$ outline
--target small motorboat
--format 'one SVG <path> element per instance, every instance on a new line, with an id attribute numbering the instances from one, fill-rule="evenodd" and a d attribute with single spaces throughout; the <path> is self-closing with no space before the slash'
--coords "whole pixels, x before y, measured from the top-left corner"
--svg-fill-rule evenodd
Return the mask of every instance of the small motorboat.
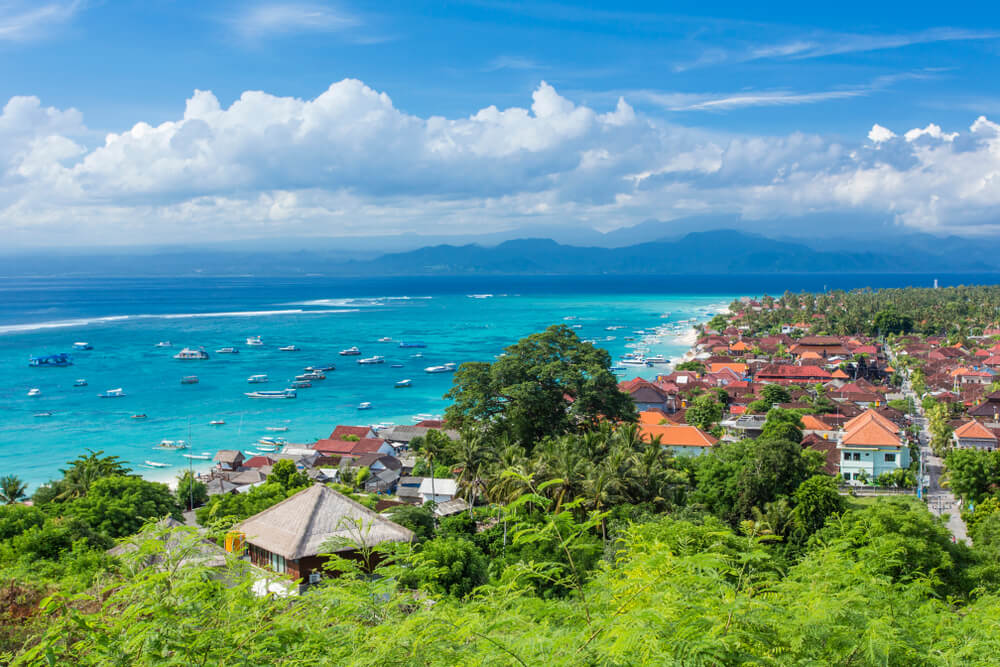
<path id="1" fill-rule="evenodd" d="M 251 384 L 262 383 L 266 383 L 270 380 L 266 374 L 256 374 L 247 378 L 247 382 Z"/>
<path id="2" fill-rule="evenodd" d="M 133 414 L 130 419 L 141 420 L 146 419 L 147 415 L 144 413 L 141 413 L 137 414 Z"/>
<path id="3" fill-rule="evenodd" d="M 358 360 L 358 364 L 366 365 L 379 364 L 384 363 L 384 357 L 376 355 L 372 357 L 360 359 Z"/>
<path id="4" fill-rule="evenodd" d="M 197 350 L 185 347 L 172 358 L 179 360 L 206 360 L 210 358 L 206 351 L 202 348 Z"/>
<path id="5" fill-rule="evenodd" d="M 246 339 L 246 345 L 255 347 L 259 346 L 263 346 L 263 342 L 260 335 L 256 336 L 248 337 Z"/>
<path id="6" fill-rule="evenodd" d="M 182 385 L 187 384 L 199 384 L 199 377 L 191 375 L 193 376 L 184 376 L 180 382 Z"/>
<path id="7" fill-rule="evenodd" d="M 360 350 L 357 346 L 352 346 L 352 347 L 339 351 L 340 356 L 357 356 L 361 354 Z"/>
<path id="8" fill-rule="evenodd" d="M 160 348 L 167 348 L 172 347 L 172 343 L 169 341 L 159 341 L 155 346 L 155 347 Z"/>
<path id="9" fill-rule="evenodd" d="M 122 388 L 116 388 L 110 389 L 98 394 L 98 397 L 103 398 L 117 398 L 124 397 L 125 394 Z"/>
<path id="10" fill-rule="evenodd" d="M 39 388 L 30 388 L 28 392 L 27 391 L 27 396 L 31 397 L 35 397 L 40 396 L 42 392 Z"/>
<path id="11" fill-rule="evenodd" d="M 43 412 L 37 413 L 33 415 L 36 418 L 40 418 L 49 417 L 53 416 L 53 413 L 49 411 L 45 411 Z"/>
<path id="12" fill-rule="evenodd" d="M 433 374 L 454 372 L 456 369 L 456 365 L 453 363 L 448 363 L 441 365 L 428 367 L 424 369 L 426 373 Z"/>
<path id="13" fill-rule="evenodd" d="M 394 385 L 395 388 L 406 388 L 412 386 L 412 380 L 408 379 L 404 379 L 396 382 Z"/>
<path id="14" fill-rule="evenodd" d="M 182 454 L 183 457 L 194 460 L 211 460 L 211 454 Z"/>
<path id="15" fill-rule="evenodd" d="M 259 399 L 295 399 L 297 394 L 295 389 L 288 388 L 284 390 L 270 391 L 264 391 L 246 392 L 245 394 L 248 398 Z"/>
<path id="16" fill-rule="evenodd" d="M 267 436 L 263 436 L 258 439 L 258 445 L 271 446 L 278 446 L 287 444 L 287 442 L 284 438 L 278 437 Z"/>
<path id="17" fill-rule="evenodd" d="M 395 363 L 390 365 L 391 368 L 402 368 L 403 366 L 404 365 L 399 363 Z"/>
<path id="18" fill-rule="evenodd" d="M 424 342 L 416 341 L 404 341 L 399 343 L 399 348 L 425 348 L 427 347 Z"/>
<path id="19" fill-rule="evenodd" d="M 379 339 L 378 338 L 378 342 L 383 343 L 387 343 L 392 342 L 392 338 L 387 336 Z"/>
<path id="20" fill-rule="evenodd" d="M 308 388 L 312 387 L 312 383 L 306 380 L 296 380 L 291 383 L 291 387 L 295 389 Z"/>
<path id="21" fill-rule="evenodd" d="M 41 367 L 67 367 L 73 365 L 72 357 L 68 354 L 64 353 L 44 356 L 29 356 L 29 366 L 38 368 Z"/>
<path id="22" fill-rule="evenodd" d="M 290 428 L 287 426 L 269 426 L 264 429 L 271 432 L 287 432 Z"/>
<path id="23" fill-rule="evenodd" d="M 372 403 L 370 402 L 363 402 L 358 405 L 357 409 L 360 410 L 367 410 L 372 409 Z"/>
<path id="24" fill-rule="evenodd" d="M 320 366 L 316 366 L 314 370 L 317 372 L 328 372 L 336 370 L 336 365 L 331 363 Z"/>
<path id="25" fill-rule="evenodd" d="M 74 383 L 73 387 L 84 387 L 88 385 L 86 379 L 77 379 Z"/>
<path id="26" fill-rule="evenodd" d="M 213 420 L 209 422 L 209 426 L 210 425 L 216 426 L 225 425 L 226 421 L 219 419 L 221 420 Z"/>
<path id="27" fill-rule="evenodd" d="M 87 342 L 73 342 L 73 349 L 79 351 L 86 351 L 93 350 L 93 346 Z"/>
<path id="28" fill-rule="evenodd" d="M 216 350 L 216 354 L 239 354 L 239 349 L 235 347 L 224 347 Z"/>
<path id="29" fill-rule="evenodd" d="M 293 344 L 285 346 L 279 347 L 279 351 L 290 352 L 300 351 L 300 348 Z"/>
<path id="30" fill-rule="evenodd" d="M 163 468 L 170 467 L 170 464 L 159 462 L 149 460 L 145 460 L 145 465 L 156 468 Z"/>
<path id="31" fill-rule="evenodd" d="M 188 449 L 188 443 L 183 440 L 163 440 L 155 447 L 159 449 L 179 450 Z"/>

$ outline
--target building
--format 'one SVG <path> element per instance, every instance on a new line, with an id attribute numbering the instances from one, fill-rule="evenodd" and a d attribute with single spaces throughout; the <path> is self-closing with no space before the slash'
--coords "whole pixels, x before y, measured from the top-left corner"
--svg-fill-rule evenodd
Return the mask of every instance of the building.
<path id="1" fill-rule="evenodd" d="M 758 370 L 755 376 L 755 381 L 785 384 L 807 384 L 826 383 L 833 379 L 831 373 L 819 366 L 808 365 L 800 366 L 785 364 L 768 364 Z"/>
<path id="2" fill-rule="evenodd" d="M 707 451 L 718 442 L 716 438 L 692 425 L 640 425 L 640 431 L 641 437 L 648 442 L 656 442 L 676 456 L 698 456 Z"/>
<path id="3" fill-rule="evenodd" d="M 448 478 L 423 478 L 418 489 L 418 493 L 422 502 L 426 502 L 443 503 L 452 500 L 457 494 L 457 480 Z"/>
<path id="4" fill-rule="evenodd" d="M 992 451 L 996 449 L 998 445 L 998 438 L 992 431 L 978 421 L 970 420 L 955 429 L 953 433 L 953 447 L 960 449 L 974 449 Z"/>
<path id="5" fill-rule="evenodd" d="M 724 420 L 719 424 L 725 429 L 723 437 L 724 441 L 737 441 L 745 439 L 755 439 L 761 435 L 766 419 L 766 415 L 750 415 L 744 414 L 737 417 Z"/>
<path id="6" fill-rule="evenodd" d="M 214 459 L 221 470 L 230 471 L 238 471 L 242 466 L 244 459 L 242 452 L 235 450 L 219 450 Z"/>
<path id="7" fill-rule="evenodd" d="M 289 576 L 292 580 L 300 580 L 305 585 L 318 582 L 324 575 L 325 554 L 335 554 L 355 560 L 364 561 L 362 549 L 376 546 L 386 542 L 410 542 L 414 536 L 412 532 L 322 484 L 314 484 L 237 525 L 234 529 L 243 534 L 252 564 Z M 363 567 L 370 568 L 375 563 L 362 561 Z"/>
<path id="8" fill-rule="evenodd" d="M 909 447 L 901 437 L 899 427 L 872 409 L 845 423 L 842 431 L 838 434 L 837 447 L 840 453 L 840 472 L 845 482 L 861 484 L 866 480 L 870 482 L 883 474 L 909 467 Z"/>

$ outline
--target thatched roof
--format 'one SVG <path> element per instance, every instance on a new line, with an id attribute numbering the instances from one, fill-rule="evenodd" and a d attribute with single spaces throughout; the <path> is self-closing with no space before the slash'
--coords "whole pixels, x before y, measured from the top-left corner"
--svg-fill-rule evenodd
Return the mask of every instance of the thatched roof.
<path id="1" fill-rule="evenodd" d="M 249 543 L 289 559 L 298 559 L 320 553 L 351 550 L 362 544 L 370 547 L 386 542 L 410 542 L 414 535 L 409 529 L 400 526 L 345 496 L 321 484 L 316 484 L 242 522 L 235 528 L 245 533 Z M 323 545 L 332 539 L 344 539 L 345 545 L 324 550 Z"/>
<path id="2" fill-rule="evenodd" d="M 159 539 L 162 544 L 162 551 L 153 549 L 139 563 L 139 567 L 158 567 L 165 561 L 178 558 L 180 566 L 197 565 L 212 567 L 223 567 L 226 563 L 226 552 L 212 541 L 201 537 L 198 531 L 168 516 L 157 522 L 152 532 L 144 532 L 128 537 L 106 552 L 111 556 L 123 557 L 139 551 L 144 540 Z"/>

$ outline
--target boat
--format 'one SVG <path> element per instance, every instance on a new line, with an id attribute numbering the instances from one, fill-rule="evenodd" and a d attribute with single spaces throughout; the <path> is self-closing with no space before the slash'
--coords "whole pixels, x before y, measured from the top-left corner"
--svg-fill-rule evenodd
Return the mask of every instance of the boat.
<path id="1" fill-rule="evenodd" d="M 290 428 L 287 426 L 269 426 L 264 429 L 272 432 L 287 432 Z"/>
<path id="2" fill-rule="evenodd" d="M 73 365 L 72 357 L 64 352 L 58 354 L 43 356 L 33 356 L 29 357 L 29 367 L 65 367 Z"/>
<path id="3" fill-rule="evenodd" d="M 627 366 L 650 366 L 651 364 L 643 357 L 633 357 L 627 358 L 621 360 L 620 364 Z"/>
<path id="4" fill-rule="evenodd" d="M 384 356 L 376 356 L 360 359 L 359 358 L 358 363 L 364 365 L 379 364 L 384 363 Z"/>
<path id="5" fill-rule="evenodd" d="M 360 410 L 367 410 L 372 408 L 372 403 L 370 402 L 363 402 L 358 405 L 357 409 Z"/>
<path id="6" fill-rule="evenodd" d="M 197 350 L 186 347 L 173 356 L 174 359 L 181 360 L 205 360 L 209 359 L 209 356 L 203 348 Z"/>
<path id="7" fill-rule="evenodd" d="M 117 398 L 124 397 L 125 394 L 122 388 L 116 388 L 112 389 L 109 389 L 97 395 L 102 398 Z"/>
<path id="8" fill-rule="evenodd" d="M 49 417 L 53 416 L 53 413 L 50 411 L 46 411 L 38 413 L 32 415 L 36 418 Z"/>
<path id="9" fill-rule="evenodd" d="M 269 377 L 265 374 L 256 374 L 247 378 L 247 382 L 252 384 L 261 383 L 265 383 L 269 382 Z"/>
<path id="10" fill-rule="evenodd" d="M 170 464 L 159 462 L 149 460 L 145 460 L 145 465 L 156 468 L 163 468 L 170 467 Z"/>
<path id="11" fill-rule="evenodd" d="M 256 446 L 257 450 L 255 453 L 257 455 L 275 453 L 278 451 L 278 447 L 258 444 L 254 446 Z M 247 451 L 252 451 L 251 449 Z"/>
<path id="12" fill-rule="evenodd" d="M 300 381 L 304 381 L 321 380 L 326 379 L 326 375 L 324 373 L 317 371 L 313 371 L 306 373 L 302 374 L 295 377 L 295 380 Z"/>
<path id="13" fill-rule="evenodd" d="M 397 381 L 394 385 L 395 388 L 406 388 L 412 386 L 412 380 L 408 379 L 402 379 L 404 380 Z"/>
<path id="14" fill-rule="evenodd" d="M 225 425 L 226 421 L 219 419 L 221 420 L 213 420 L 209 422 L 209 425 L 217 426 L 221 425 Z"/>
<path id="15" fill-rule="evenodd" d="M 235 347 L 224 347 L 216 350 L 216 354 L 239 354 L 239 349 Z"/>
<path id="16" fill-rule="evenodd" d="M 41 390 L 38 388 L 30 388 L 27 394 L 30 397 L 36 397 L 41 395 Z"/>
<path id="17" fill-rule="evenodd" d="M 73 349 L 80 351 L 86 351 L 93 350 L 93 346 L 87 342 L 73 342 Z"/>
<path id="18" fill-rule="evenodd" d="M 445 373 L 454 372 L 456 369 L 456 365 L 453 363 L 447 363 L 443 365 L 431 366 L 424 369 L 426 373 L 434 374 L 439 373 Z"/>
<path id="19" fill-rule="evenodd" d="M 246 345 L 251 346 L 263 346 L 263 342 L 260 336 L 246 337 Z"/>
<path id="20" fill-rule="evenodd" d="M 211 460 L 211 454 L 182 454 L 183 457 L 194 460 Z"/>
<path id="21" fill-rule="evenodd" d="M 179 450 L 188 449 L 188 443 L 183 440 L 162 440 L 155 448 L 162 449 Z"/>
<path id="22" fill-rule="evenodd" d="M 195 384 L 199 383 L 199 377 L 191 375 L 193 376 L 184 376 L 179 383 L 184 384 Z"/>
<path id="23" fill-rule="evenodd" d="M 245 396 L 256 399 L 293 399 L 297 397 L 296 389 L 284 389 L 286 390 L 268 391 L 262 391 L 246 392 Z"/>
<path id="24" fill-rule="evenodd" d="M 263 436 L 258 439 L 258 445 L 271 446 L 275 446 L 284 445 L 288 443 L 284 438 L 278 437 L 267 436 Z"/>
<path id="25" fill-rule="evenodd" d="M 662 355 L 658 354 L 648 357 L 646 357 L 646 361 L 651 364 L 668 364 L 669 360 Z"/>
<path id="26" fill-rule="evenodd" d="M 361 354 L 359 347 L 353 346 L 349 348 L 344 349 L 339 352 L 340 356 L 357 356 Z"/>
<path id="27" fill-rule="evenodd" d="M 314 371 L 324 372 L 328 372 L 336 370 L 335 364 L 330 363 L 325 365 L 316 367 Z"/>
<path id="28" fill-rule="evenodd" d="M 383 343 L 387 343 L 392 342 L 392 338 L 387 336 L 379 339 L 378 338 L 378 342 Z"/>
<path id="29" fill-rule="evenodd" d="M 155 343 L 155 347 L 160 348 L 167 348 L 172 347 L 172 343 L 169 341 L 161 341 L 156 344 Z"/>
<path id="30" fill-rule="evenodd" d="M 420 341 L 404 342 L 406 341 L 398 343 L 400 348 L 426 348 L 426 344 Z"/>
<path id="31" fill-rule="evenodd" d="M 293 344 L 285 346 L 277 348 L 281 351 L 289 352 L 300 351 L 300 348 Z"/>
<path id="32" fill-rule="evenodd" d="M 403 366 L 403 364 L 399 363 L 394 363 L 389 365 L 392 368 L 402 368 Z"/>
<path id="33" fill-rule="evenodd" d="M 132 414 L 131 419 L 139 420 L 146 419 L 147 415 L 143 413 L 138 413 L 140 414 Z"/>
<path id="34" fill-rule="evenodd" d="M 77 379 L 74 383 L 73 387 L 84 387 L 88 385 L 86 379 Z"/>
<path id="35" fill-rule="evenodd" d="M 312 387 L 311 381 L 303 380 L 296 380 L 291 383 L 291 387 L 295 389 L 308 388 Z"/>
<path id="36" fill-rule="evenodd" d="M 412 358 L 421 358 L 423 357 L 423 353 L 416 353 L 412 355 Z"/>

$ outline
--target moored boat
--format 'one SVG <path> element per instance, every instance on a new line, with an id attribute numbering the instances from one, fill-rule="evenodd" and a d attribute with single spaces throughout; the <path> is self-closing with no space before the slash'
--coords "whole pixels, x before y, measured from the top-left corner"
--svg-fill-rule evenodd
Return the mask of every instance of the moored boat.
<path id="1" fill-rule="evenodd" d="M 184 376 L 179 383 L 184 384 L 198 384 L 200 379 L 196 376 Z"/>
<path id="2" fill-rule="evenodd" d="M 40 396 L 42 392 L 39 388 L 30 388 L 27 393 L 27 396 L 31 397 L 35 397 Z"/>
<path id="3" fill-rule="evenodd" d="M 399 343 L 399 348 L 425 348 L 427 347 L 425 343 L 418 341 L 404 341 Z"/>
<path id="4" fill-rule="evenodd" d="M 73 349 L 80 351 L 86 351 L 93 350 L 93 346 L 87 342 L 73 342 Z"/>
<path id="5" fill-rule="evenodd" d="M 182 454 L 183 457 L 194 460 L 211 460 L 211 454 Z"/>
<path id="6" fill-rule="evenodd" d="M 50 417 L 54 414 L 50 411 L 45 411 L 43 412 L 37 413 L 33 415 L 35 418 L 39 418 Z"/>
<path id="7" fill-rule="evenodd" d="M 384 357 L 376 355 L 376 356 L 360 359 L 358 360 L 358 364 L 367 365 L 376 364 L 380 364 L 384 363 Z"/>
<path id="8" fill-rule="evenodd" d="M 221 420 L 213 420 L 209 422 L 209 426 L 210 425 L 216 426 L 223 425 L 226 423 L 225 421 L 220 419 Z"/>
<path id="9" fill-rule="evenodd" d="M 263 342 L 260 335 L 256 336 L 248 337 L 246 339 L 246 345 L 251 346 L 263 346 Z"/>
<path id="10" fill-rule="evenodd" d="M 297 392 L 293 389 L 284 389 L 286 390 L 266 391 L 245 392 L 245 396 L 255 399 L 295 399 L 297 396 Z"/>
<path id="11" fill-rule="evenodd" d="M 170 467 L 170 464 L 155 461 L 145 460 L 145 465 L 156 468 L 163 468 Z"/>
<path id="12" fill-rule="evenodd" d="M 239 349 L 235 347 L 223 347 L 216 350 L 216 354 L 239 354 Z"/>
<path id="13" fill-rule="evenodd" d="M 131 419 L 139 420 L 146 419 L 148 416 L 144 413 L 141 413 L 137 414 L 132 414 Z"/>
<path id="14" fill-rule="evenodd" d="M 452 363 L 447 363 L 443 365 L 431 366 L 424 369 L 426 373 L 433 374 L 454 372 L 456 369 L 456 364 Z"/>
<path id="15" fill-rule="evenodd" d="M 291 387 L 295 389 L 308 388 L 312 387 L 312 383 L 306 380 L 296 380 L 291 383 Z"/>
<path id="16" fill-rule="evenodd" d="M 163 440 L 155 447 L 159 449 L 179 450 L 188 449 L 189 446 L 187 442 L 183 440 Z"/>
<path id="17" fill-rule="evenodd" d="M 124 397 L 125 394 L 122 388 L 116 388 L 112 389 L 109 389 L 97 395 L 102 398 L 117 398 Z"/>
<path id="18" fill-rule="evenodd" d="M 351 348 L 344 349 L 339 352 L 340 356 L 359 356 L 361 353 L 360 349 L 356 346 L 349 347 Z"/>
<path id="19" fill-rule="evenodd" d="M 293 344 L 284 346 L 277 348 L 281 351 L 289 352 L 300 351 L 300 348 Z"/>
<path id="20" fill-rule="evenodd" d="M 247 378 L 247 382 L 251 384 L 266 383 L 270 380 L 266 374 L 255 374 Z"/>
<path id="21" fill-rule="evenodd" d="M 408 379 L 404 379 L 396 382 L 394 385 L 395 388 L 406 388 L 412 386 L 412 380 Z"/>
<path id="22" fill-rule="evenodd" d="M 168 340 L 166 341 L 161 341 L 157 343 L 154 347 L 161 348 L 168 348 L 172 346 L 172 343 Z"/>
<path id="23" fill-rule="evenodd" d="M 73 365 L 72 357 L 65 353 L 43 356 L 33 356 L 29 357 L 29 367 L 67 367 Z"/>
<path id="24" fill-rule="evenodd" d="M 378 338 L 378 342 L 383 343 L 387 343 L 392 342 L 392 338 L 387 336 L 379 339 Z"/>
<path id="25" fill-rule="evenodd" d="M 84 387 L 88 385 L 87 380 L 85 379 L 80 378 L 75 381 L 73 386 L 76 387 Z"/>
<path id="26" fill-rule="evenodd" d="M 197 349 L 197 350 L 185 347 L 172 358 L 179 360 L 206 360 L 210 358 L 206 351 L 202 348 Z"/>
<path id="27" fill-rule="evenodd" d="M 372 403 L 370 402 L 363 402 L 358 405 L 357 409 L 360 410 L 367 410 L 372 408 Z"/>
<path id="28" fill-rule="evenodd" d="M 287 426 L 269 426 L 264 429 L 272 432 L 287 432 L 290 428 Z"/>

